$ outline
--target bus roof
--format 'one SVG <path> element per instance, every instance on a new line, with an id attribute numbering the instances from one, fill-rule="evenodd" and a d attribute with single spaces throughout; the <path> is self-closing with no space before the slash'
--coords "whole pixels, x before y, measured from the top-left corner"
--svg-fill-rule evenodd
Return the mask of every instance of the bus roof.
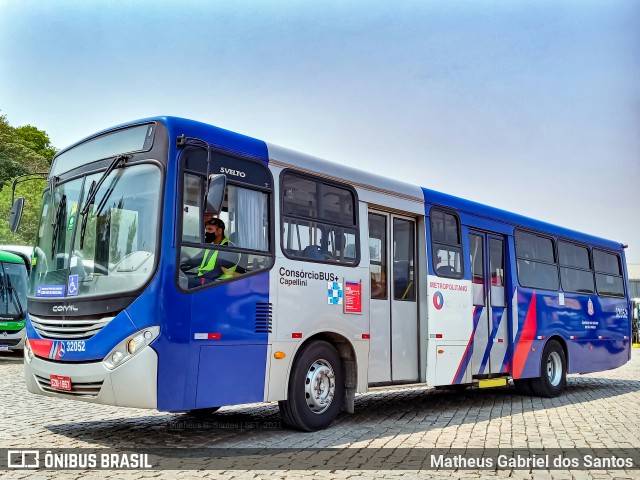
<path id="1" fill-rule="evenodd" d="M 24 264 L 24 263 L 23 259 L 19 256 L 10 252 L 0 250 L 0 262 Z"/>
<path id="2" fill-rule="evenodd" d="M 433 190 L 423 188 L 426 202 L 449 207 L 461 213 L 466 213 L 515 226 L 546 233 L 555 236 L 574 240 L 579 242 L 616 250 L 622 250 L 622 243 L 587 234 L 553 224 L 541 221 L 525 216 L 483 204 Z"/>
<path id="3" fill-rule="evenodd" d="M 450 207 L 458 211 L 515 226 L 547 233 L 551 235 L 616 250 L 622 249 L 622 243 L 594 236 L 472 201 L 426 188 L 391 179 L 387 177 L 297 152 L 250 137 L 201 122 L 173 116 L 158 116 L 127 122 L 100 132 L 75 143 L 74 146 L 90 138 L 109 131 L 132 124 L 155 121 L 165 124 L 170 131 L 187 127 L 200 133 L 207 134 L 206 140 L 211 142 L 210 137 L 216 137 L 216 143 L 224 144 L 228 149 L 246 153 L 255 157 L 262 157 L 268 155 L 269 160 L 283 156 L 294 166 L 348 181 L 355 186 L 369 186 L 380 193 L 394 192 L 409 200 L 424 200 L 424 202 Z"/>

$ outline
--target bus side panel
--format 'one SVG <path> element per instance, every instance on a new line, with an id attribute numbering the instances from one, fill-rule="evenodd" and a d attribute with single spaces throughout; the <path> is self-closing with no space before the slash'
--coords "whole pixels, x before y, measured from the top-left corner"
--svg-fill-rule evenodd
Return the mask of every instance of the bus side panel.
<path id="1" fill-rule="evenodd" d="M 263 401 L 266 363 L 268 332 L 262 328 L 258 313 L 262 306 L 269 303 L 269 272 L 260 274 L 219 286 L 193 294 L 191 315 L 192 319 L 192 334 L 191 341 L 194 348 L 199 348 L 199 362 L 196 401 L 196 407 L 201 408 Z M 206 335 L 209 339 L 201 339 Z"/>
<path id="2" fill-rule="evenodd" d="M 616 318 L 621 307 L 627 303 L 625 299 L 606 298 L 595 295 L 580 295 L 529 289 L 521 287 L 517 289 L 517 331 L 514 346 L 512 378 L 530 378 L 540 376 L 540 362 L 544 346 L 550 337 L 557 336 L 566 342 L 568 353 L 568 373 L 585 373 L 613 369 L 627 362 L 630 343 L 628 336 L 628 320 L 624 318 Z"/>
<path id="3" fill-rule="evenodd" d="M 575 331 L 579 333 L 582 329 L 583 334 L 577 333 L 578 338 L 574 341 L 567 342 L 569 351 L 569 373 L 587 373 L 607 370 L 619 367 L 628 361 L 631 346 L 630 333 L 630 324 L 628 318 L 623 315 L 628 301 L 624 298 L 578 296 L 580 310 L 583 314 L 580 324 L 574 323 Z M 589 297 L 592 301 L 593 314 L 589 316 Z"/>

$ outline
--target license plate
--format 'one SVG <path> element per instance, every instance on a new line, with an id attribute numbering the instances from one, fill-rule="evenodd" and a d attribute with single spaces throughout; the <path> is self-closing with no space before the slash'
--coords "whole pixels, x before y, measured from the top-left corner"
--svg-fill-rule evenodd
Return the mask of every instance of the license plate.
<path id="1" fill-rule="evenodd" d="M 10 348 L 6 345 L 0 345 L 0 351 L 8 351 L 9 349 Z"/>
<path id="2" fill-rule="evenodd" d="M 60 390 L 71 391 L 71 381 L 70 377 L 55 375 L 50 375 L 50 384 L 51 388 Z"/>

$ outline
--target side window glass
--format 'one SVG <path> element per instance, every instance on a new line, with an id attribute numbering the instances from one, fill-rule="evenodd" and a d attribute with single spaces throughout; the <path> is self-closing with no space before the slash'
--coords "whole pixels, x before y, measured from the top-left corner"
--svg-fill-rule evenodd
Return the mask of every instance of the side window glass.
<path id="1" fill-rule="evenodd" d="M 206 171 L 206 149 L 193 149 L 185 152 L 183 163 L 202 170 L 197 172 L 185 172 L 183 178 L 182 213 L 182 242 L 178 275 L 180 288 L 187 290 L 233 279 L 269 268 L 273 263 L 270 242 L 269 204 L 271 195 L 270 191 L 261 184 L 254 187 L 250 185 L 235 183 L 233 178 L 227 177 L 227 187 L 220 215 L 209 215 L 204 212 L 204 190 Z M 252 161 L 249 167 L 255 169 L 266 168 Z M 238 162 L 249 162 L 239 158 Z M 225 161 L 229 161 L 229 157 L 225 155 Z"/>
<path id="2" fill-rule="evenodd" d="M 625 293 L 624 285 L 621 268 L 620 259 L 618 255 L 594 249 L 593 253 L 594 259 L 594 268 L 595 272 L 596 288 L 599 295 L 608 296 L 624 297 Z"/>
<path id="3" fill-rule="evenodd" d="M 410 221 L 396 218 L 393 218 L 393 274 L 394 296 L 395 300 L 415 301 L 415 283 L 414 274 L 415 246 L 414 223 Z"/>
<path id="4" fill-rule="evenodd" d="M 387 247 L 386 226 L 386 217 L 381 215 L 369 214 L 369 240 L 371 296 L 372 299 L 387 299 L 387 258 L 386 251 Z"/>
<path id="5" fill-rule="evenodd" d="M 432 209 L 430 216 L 431 235 L 434 269 L 437 276 L 452 278 L 463 278 L 462 251 L 459 220 L 455 215 L 436 209 Z"/>
<path id="6" fill-rule="evenodd" d="M 558 252 L 560 267 L 560 277 L 563 290 L 568 292 L 589 294 L 594 292 L 594 276 L 590 266 L 589 256 L 589 252 L 588 248 L 572 244 L 567 242 L 558 241 Z"/>
<path id="7" fill-rule="evenodd" d="M 553 243 L 553 239 L 526 232 L 517 230 L 515 236 L 517 263 L 516 261 L 518 279 L 520 284 L 525 287 L 552 290 L 559 290 L 558 269 L 555 259 Z"/>
<path id="8" fill-rule="evenodd" d="M 473 304 L 479 306 L 485 305 L 484 284 L 484 267 L 483 244 L 483 239 L 480 235 L 470 234 L 469 236 L 470 248 L 470 258 L 472 270 L 472 286 Z"/>
<path id="9" fill-rule="evenodd" d="M 490 285 L 491 293 L 491 305 L 502 307 L 506 306 L 505 299 L 504 262 L 504 252 L 503 241 L 491 237 L 489 241 L 490 247 L 490 267 L 491 281 Z"/>
<path id="10" fill-rule="evenodd" d="M 286 256 L 302 260 L 351 265 L 357 265 L 359 257 L 358 252 L 359 240 L 357 226 L 357 202 L 353 191 L 345 186 L 334 185 L 324 180 L 311 178 L 294 173 L 285 173 L 282 177 L 282 210 L 281 245 Z"/>
<path id="11" fill-rule="evenodd" d="M 183 193 L 183 220 L 182 237 L 184 241 L 195 242 L 200 242 L 200 237 L 203 231 L 202 224 L 203 178 L 186 172 L 184 176 Z"/>

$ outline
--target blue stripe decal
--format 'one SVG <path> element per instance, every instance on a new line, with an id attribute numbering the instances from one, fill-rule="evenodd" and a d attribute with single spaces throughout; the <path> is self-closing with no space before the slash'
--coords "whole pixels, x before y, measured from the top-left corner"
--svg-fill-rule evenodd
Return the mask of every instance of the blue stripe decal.
<path id="1" fill-rule="evenodd" d="M 473 318 L 473 328 L 471 336 L 468 344 L 458 369 L 454 378 L 453 384 L 459 384 L 462 380 L 468 367 L 468 365 L 472 357 L 474 339 L 476 330 L 482 313 L 483 307 L 477 307 L 474 313 Z"/>
<path id="2" fill-rule="evenodd" d="M 487 346 L 484 354 L 478 374 L 483 374 L 488 362 L 495 338 L 497 334 L 504 309 L 500 309 L 503 310 L 498 314 L 496 309 L 492 311 L 492 330 L 488 340 Z"/>

